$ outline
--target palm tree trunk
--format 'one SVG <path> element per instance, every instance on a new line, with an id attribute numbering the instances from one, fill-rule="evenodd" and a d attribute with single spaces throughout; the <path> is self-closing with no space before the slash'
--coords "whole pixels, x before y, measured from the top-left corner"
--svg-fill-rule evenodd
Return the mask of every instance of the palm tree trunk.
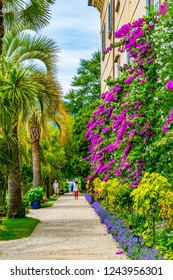
<path id="1" fill-rule="evenodd" d="M 4 35 L 4 31 L 3 18 L 3 11 L 2 13 L 3 7 L 3 2 L 4 1 L 0 0 L 0 56 L 2 53 L 2 40 Z"/>
<path id="2" fill-rule="evenodd" d="M 15 126 L 13 130 L 13 139 L 14 139 L 12 143 L 12 163 L 9 171 L 8 182 L 8 196 L 9 194 L 8 203 L 8 212 L 7 214 L 8 218 L 14 217 L 14 215 L 18 217 L 24 217 L 25 214 L 22 208 L 22 196 L 21 192 L 20 175 L 19 155 L 18 139 L 17 130 L 17 126 Z"/>
<path id="3" fill-rule="evenodd" d="M 4 215 L 4 208 L 6 196 L 6 192 L 7 188 L 8 187 L 7 182 L 6 180 L 2 180 L 0 183 L 0 225 L 2 224 L 2 220 Z"/>
<path id="4" fill-rule="evenodd" d="M 39 146 L 40 140 L 40 128 L 38 124 L 33 124 L 31 127 L 30 131 L 30 135 L 32 143 L 32 153 L 33 171 L 33 183 L 34 187 L 42 186 L 41 185 L 41 167 L 40 150 L 40 144 Z"/>
<path id="5" fill-rule="evenodd" d="M 40 149 L 39 140 L 38 140 L 32 143 L 32 153 L 33 169 L 33 183 L 34 187 L 42 186 L 41 185 L 41 166 L 40 153 Z"/>
<path id="6" fill-rule="evenodd" d="M 2 220 L 4 212 L 4 208 L 3 197 L 3 186 L 2 187 L 0 182 L 0 226 L 2 224 Z M 3 185 L 3 183 L 1 184 Z"/>

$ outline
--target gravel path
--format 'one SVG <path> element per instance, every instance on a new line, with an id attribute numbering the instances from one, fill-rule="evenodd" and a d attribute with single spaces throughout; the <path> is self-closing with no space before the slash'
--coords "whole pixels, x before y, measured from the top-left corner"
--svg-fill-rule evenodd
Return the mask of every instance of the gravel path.
<path id="1" fill-rule="evenodd" d="M 116 255 L 116 251 L 120 251 L 118 245 L 107 232 L 104 225 L 100 223 L 100 219 L 82 195 L 80 195 L 78 200 L 74 200 L 73 196 L 69 194 L 62 196 L 55 202 L 53 207 L 49 208 L 44 208 L 36 210 L 31 210 L 29 216 L 32 217 L 37 218 L 41 221 L 36 228 L 30 237 L 17 240 L 6 241 L 0 242 L 0 259 L 27 260 L 51 260 L 114 260 L 127 259 L 126 254 Z"/>

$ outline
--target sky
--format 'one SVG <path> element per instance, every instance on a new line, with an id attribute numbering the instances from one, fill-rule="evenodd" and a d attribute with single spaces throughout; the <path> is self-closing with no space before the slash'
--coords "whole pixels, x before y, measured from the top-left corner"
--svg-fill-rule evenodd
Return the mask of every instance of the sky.
<path id="1" fill-rule="evenodd" d="M 100 44 L 99 25 L 100 21 L 99 17 L 99 13 L 96 8 L 88 5 L 88 0 L 56 0 L 56 4 L 53 5 L 52 10 L 52 18 L 50 24 L 45 28 L 41 30 L 41 33 L 56 41 L 60 49 L 58 68 L 58 80 L 60 83 L 64 94 L 68 92 L 71 86 L 72 77 L 75 75 L 81 59 L 91 59 L 93 53 L 99 49 L 100 49 Z"/>

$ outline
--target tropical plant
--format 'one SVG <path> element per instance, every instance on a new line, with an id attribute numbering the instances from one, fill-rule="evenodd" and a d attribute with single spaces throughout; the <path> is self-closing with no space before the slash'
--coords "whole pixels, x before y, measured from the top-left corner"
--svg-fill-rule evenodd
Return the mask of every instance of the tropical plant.
<path id="1" fill-rule="evenodd" d="M 11 134 L 11 128 L 8 121 L 6 124 L 3 128 L 0 128 L 0 223 L 2 222 L 2 218 L 3 216 L 5 203 L 6 193 L 8 183 L 7 181 L 10 165 L 11 161 L 10 161 L 12 149 L 9 139 L 11 139 L 12 135 Z M 1 116 L 1 112 L 0 114 Z"/>
<path id="2" fill-rule="evenodd" d="M 31 203 L 37 201 L 41 201 L 41 200 L 43 196 L 43 189 L 42 187 L 39 187 L 32 189 L 28 192 L 26 196 L 28 201 Z"/>
<path id="3" fill-rule="evenodd" d="M 48 124 L 50 125 L 46 128 L 46 132 L 43 136 L 41 140 L 41 148 L 43 152 L 42 161 L 42 180 L 43 184 L 42 184 L 45 188 L 46 189 L 47 197 L 49 197 L 52 193 L 52 187 L 53 181 L 57 178 L 60 185 L 61 187 L 61 183 L 65 178 L 65 174 L 67 163 L 66 155 L 65 150 L 63 144 L 61 145 L 61 135 L 59 128 L 54 124 Z M 68 134 L 66 135 L 70 137 L 70 130 Z"/>
<path id="4" fill-rule="evenodd" d="M 25 29 L 35 29 L 33 30 L 39 29 L 49 24 L 49 21 L 51 17 L 50 9 L 52 4 L 54 4 L 55 0 L 33 0 L 35 1 L 29 0 L 30 1 L 24 0 L 7 0 L 3 1 L 1 0 L 0 3 L 0 55 L 2 52 L 2 43 L 4 35 L 4 32 L 12 31 L 16 33 L 21 31 Z"/>
<path id="5" fill-rule="evenodd" d="M 15 36 L 11 33 L 9 33 L 4 37 L 3 52 L 1 57 L 0 74 L 0 93 L 1 97 L 0 100 L 2 109 L 0 122 L 2 129 L 7 121 L 10 124 L 13 138 L 9 139 L 12 147 L 11 160 L 11 167 L 9 171 L 9 199 L 8 216 L 11 216 L 11 212 L 20 212 L 21 204 L 21 190 L 20 183 L 19 160 L 18 133 L 19 125 L 19 119 L 25 119 L 32 106 L 37 102 L 43 99 L 46 92 L 45 87 L 45 80 L 47 76 L 52 77 L 52 81 L 54 80 L 53 75 L 57 52 L 57 46 L 53 41 L 42 36 L 32 36 L 26 33 L 21 33 Z M 31 59 L 36 59 L 42 62 L 45 68 L 41 69 L 39 64 L 30 64 Z"/>
<path id="6" fill-rule="evenodd" d="M 40 140 L 42 133 L 46 128 L 49 122 L 53 121 L 58 123 L 60 128 L 64 125 L 65 127 L 65 123 L 60 122 L 60 118 L 57 118 L 57 114 L 61 114 L 62 111 L 65 118 L 65 110 L 62 109 L 61 93 L 57 83 L 53 83 L 53 80 L 49 80 L 45 78 L 45 83 L 47 80 L 47 87 L 45 84 L 45 90 L 44 94 L 46 98 L 43 97 L 40 103 L 39 104 L 32 107 L 26 120 L 28 124 L 30 132 L 30 136 L 32 145 L 32 150 L 33 172 L 33 183 L 35 187 L 39 186 L 41 183 L 41 169 L 40 146 Z M 51 84 L 48 86 L 49 82 Z"/>

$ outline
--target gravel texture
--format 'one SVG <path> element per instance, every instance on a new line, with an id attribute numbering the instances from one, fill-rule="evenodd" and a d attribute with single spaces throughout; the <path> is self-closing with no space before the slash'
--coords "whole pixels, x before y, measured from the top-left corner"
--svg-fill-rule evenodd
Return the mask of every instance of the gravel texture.
<path id="1" fill-rule="evenodd" d="M 116 255 L 116 252 L 121 250 L 110 234 L 108 234 L 104 225 L 100 223 L 100 219 L 85 199 L 84 195 L 80 195 L 78 200 L 75 200 L 71 194 L 67 194 L 62 196 L 55 202 L 53 207 L 34 210 L 30 210 L 30 214 L 27 216 L 37 218 L 41 221 L 33 232 L 30 237 L 16 240 L 6 241 L 0 241 L 0 259 L 23 260 L 113 260 L 128 259 L 127 254 Z"/>

